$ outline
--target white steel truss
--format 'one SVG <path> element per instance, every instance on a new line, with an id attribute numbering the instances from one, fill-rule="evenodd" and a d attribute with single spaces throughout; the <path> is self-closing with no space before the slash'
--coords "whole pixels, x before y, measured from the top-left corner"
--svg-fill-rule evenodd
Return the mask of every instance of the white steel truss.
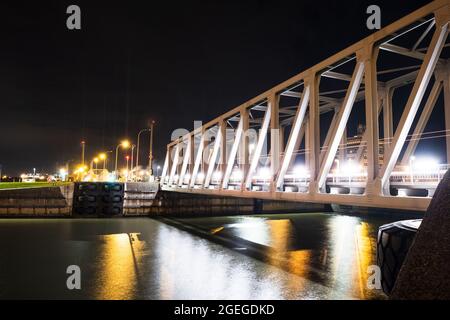
<path id="1" fill-rule="evenodd" d="M 401 185 L 404 181 L 392 181 L 392 175 L 399 176 L 397 166 L 408 164 L 418 145 L 417 139 L 407 139 L 417 114 L 422 111 L 411 136 L 420 136 L 423 132 L 441 92 L 444 93 L 447 162 L 450 162 L 450 64 L 442 54 L 449 33 L 450 11 L 450 0 L 436 0 L 303 72 L 293 77 L 209 122 L 186 135 L 168 144 L 161 180 L 162 189 L 169 191 L 233 196 L 240 197 L 349 205 L 425 211 L 431 197 L 392 195 L 390 189 L 394 184 Z M 365 129 L 354 158 L 368 168 L 362 179 L 354 182 L 350 177 L 346 185 L 337 178 L 333 166 L 343 162 L 348 155 L 346 149 L 348 120 L 356 104 L 363 101 L 365 106 Z M 393 124 L 394 94 L 398 88 L 410 84 L 412 88 L 395 132 Z M 413 65 L 379 70 L 378 57 L 385 52 L 397 55 L 402 59 L 417 60 Z M 304 157 L 305 171 L 297 175 L 289 171 L 298 157 L 297 149 L 303 140 L 305 146 Z M 215 140 L 207 164 L 204 164 L 206 133 L 213 128 L 217 128 Z M 270 144 L 270 151 L 264 166 L 270 163 L 270 173 L 263 177 L 257 173 L 265 144 Z M 411 49 L 400 46 L 394 41 L 409 32 L 421 32 L 411 45 Z M 344 82 L 348 88 L 320 92 L 321 80 Z M 322 143 L 320 137 L 321 114 L 335 112 Z M 227 127 L 236 122 L 230 150 L 227 150 Z M 248 132 L 250 128 L 259 128 L 256 143 L 249 143 Z M 295 106 L 283 106 L 279 100 L 284 97 L 299 99 Z M 354 65 L 353 74 L 340 71 L 340 67 L 346 64 Z M 288 125 L 291 129 L 284 147 L 284 133 Z M 381 126 L 384 138 L 380 140 L 379 120 L 382 113 Z M 384 151 L 383 161 L 379 161 L 381 145 Z M 390 79 L 381 81 L 381 77 L 393 74 Z M 200 140 L 195 154 L 195 138 Z M 254 188 L 260 184 L 268 184 L 266 188 Z M 213 179 L 216 170 L 220 179 Z M 241 177 L 236 181 L 237 171 Z M 291 186 L 300 186 L 297 190 Z M 203 177 L 199 179 L 200 171 Z"/>

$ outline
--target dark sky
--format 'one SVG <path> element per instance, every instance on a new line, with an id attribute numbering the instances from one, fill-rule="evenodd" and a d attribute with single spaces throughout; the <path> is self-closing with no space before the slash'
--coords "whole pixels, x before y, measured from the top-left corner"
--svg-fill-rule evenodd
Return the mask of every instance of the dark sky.
<path id="1" fill-rule="evenodd" d="M 382 27 L 429 2 L 416 0 L 400 1 L 371 1 L 353 0 L 331 1 L 166 1 L 158 4 L 153 1 L 122 1 L 117 4 L 111 1 L 42 1 L 11 1 L 0 4 L 0 111 L 0 162 L 5 173 L 14 174 L 36 167 L 40 172 L 51 171 L 69 159 L 80 159 L 80 140 L 86 139 L 88 158 L 102 150 L 112 150 L 119 140 L 127 136 L 135 140 L 138 130 L 146 126 L 150 118 L 156 121 L 156 162 L 161 163 L 170 134 L 174 128 L 192 129 L 194 120 L 207 121 L 253 97 L 372 33 L 366 27 L 366 7 L 371 4 L 378 4 L 382 10 Z M 82 31 L 69 31 L 66 27 L 66 7 L 71 4 L 80 5 L 82 12 Z M 142 138 L 147 153 L 148 136 Z"/>

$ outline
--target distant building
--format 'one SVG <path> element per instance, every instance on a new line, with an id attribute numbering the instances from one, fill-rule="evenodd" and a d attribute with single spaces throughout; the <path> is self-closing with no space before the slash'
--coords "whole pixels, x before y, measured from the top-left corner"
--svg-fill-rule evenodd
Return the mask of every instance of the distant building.
<path id="1" fill-rule="evenodd" d="M 347 143 L 343 150 L 341 144 L 338 153 L 339 158 L 339 152 L 345 151 L 345 155 L 344 159 L 351 160 L 357 162 L 361 160 L 356 158 L 362 142 L 365 146 L 367 142 L 363 140 L 363 136 L 366 128 L 364 124 L 359 124 L 357 128 L 357 134 L 352 137 L 347 137 Z M 384 160 L 384 140 L 379 141 L 379 164 L 382 165 Z M 367 150 L 368 149 L 364 148 L 361 155 L 362 164 L 367 167 Z"/>

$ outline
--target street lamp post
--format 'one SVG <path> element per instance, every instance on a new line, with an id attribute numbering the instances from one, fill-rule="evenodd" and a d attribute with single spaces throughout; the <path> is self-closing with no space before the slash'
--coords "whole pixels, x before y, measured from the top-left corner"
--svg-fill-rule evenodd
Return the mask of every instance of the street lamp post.
<path id="1" fill-rule="evenodd" d="M 95 167 L 96 172 L 98 169 L 98 164 L 99 160 L 96 156 L 94 159 Z"/>
<path id="2" fill-rule="evenodd" d="M 85 163 L 85 141 L 81 141 L 81 145 L 82 149 L 81 154 L 81 163 L 84 167 Z"/>
<path id="3" fill-rule="evenodd" d="M 134 160 L 134 150 L 136 147 L 137 146 L 133 144 L 131 147 L 131 164 L 130 168 L 131 174 L 131 178 L 133 178 L 133 174 L 134 166 L 133 168 Z"/>
<path id="4" fill-rule="evenodd" d="M 130 156 L 128 155 L 126 155 L 126 172 L 125 170 L 126 174 L 126 181 L 128 181 L 129 173 L 130 172 L 129 168 L 129 164 Z"/>
<path id="5" fill-rule="evenodd" d="M 130 146 L 130 144 L 128 140 L 125 140 L 118 144 L 116 148 L 115 161 L 115 174 L 116 180 L 118 177 L 117 167 L 118 163 L 118 151 L 119 147 L 126 149 Z"/>
<path id="6" fill-rule="evenodd" d="M 152 164 L 153 160 L 153 139 L 154 127 L 155 121 L 152 121 L 150 127 L 150 142 L 149 159 L 149 172 L 150 178 L 153 174 Z"/>
<path id="7" fill-rule="evenodd" d="M 143 132 L 150 131 L 150 129 L 146 128 L 141 130 L 140 130 L 137 137 L 137 144 L 136 161 L 136 167 L 138 167 L 139 163 L 139 158 L 140 142 L 140 136 Z"/>

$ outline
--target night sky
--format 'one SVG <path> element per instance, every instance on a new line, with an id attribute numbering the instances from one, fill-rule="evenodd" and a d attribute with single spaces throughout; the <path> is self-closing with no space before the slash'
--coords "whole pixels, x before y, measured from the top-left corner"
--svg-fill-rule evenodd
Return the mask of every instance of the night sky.
<path id="1" fill-rule="evenodd" d="M 273 1 L 167 1 L 157 4 L 152 1 L 123 1 L 118 4 L 111 1 L 60 1 L 10 1 L 1 3 L 0 88 L 0 161 L 4 173 L 12 175 L 35 168 L 40 172 L 51 172 L 71 159 L 78 163 L 80 158 L 80 140 L 86 140 L 88 160 L 98 151 L 114 149 L 120 139 L 127 137 L 135 141 L 138 130 L 146 127 L 150 119 L 156 120 L 155 139 L 155 163 L 162 164 L 164 153 L 172 131 L 177 128 L 193 129 L 193 120 L 207 121 L 238 105 L 361 39 L 372 32 L 366 28 L 366 7 L 371 4 L 378 4 L 382 10 L 382 27 L 429 2 L 416 0 L 400 1 Z M 71 31 L 66 28 L 66 8 L 71 4 L 80 5 L 82 13 L 82 31 Z M 142 135 L 143 152 L 148 152 L 148 135 Z"/>

